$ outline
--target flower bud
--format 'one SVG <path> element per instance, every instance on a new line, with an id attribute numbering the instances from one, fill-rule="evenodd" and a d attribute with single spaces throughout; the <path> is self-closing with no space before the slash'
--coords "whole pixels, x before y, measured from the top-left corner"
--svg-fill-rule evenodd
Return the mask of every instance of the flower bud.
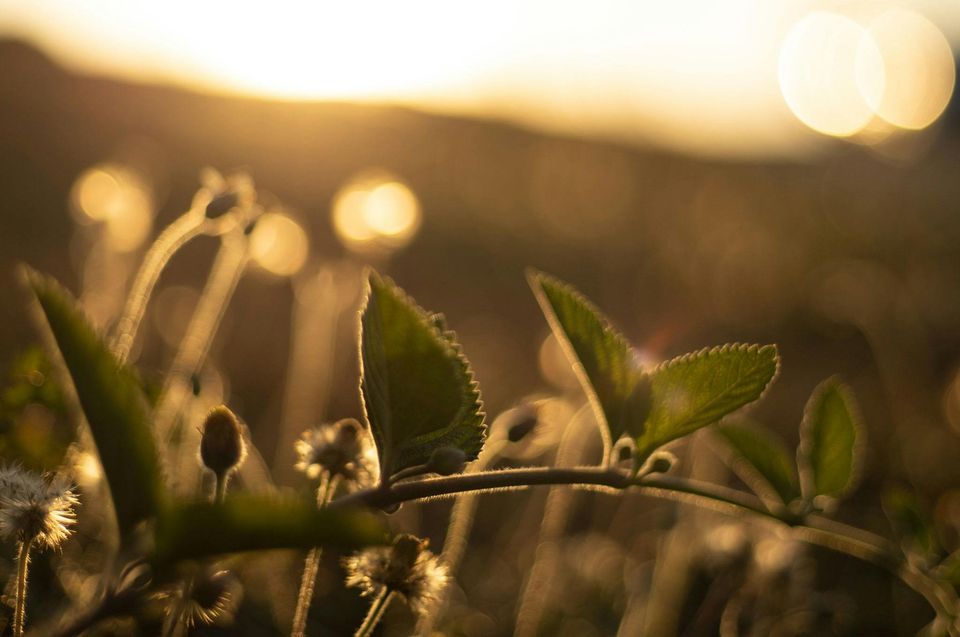
<path id="1" fill-rule="evenodd" d="M 445 446 L 434 450 L 431 455 L 427 464 L 429 471 L 442 476 L 446 476 L 463 472 L 466 462 L 466 454 L 460 449 L 455 447 Z"/>
<path id="2" fill-rule="evenodd" d="M 514 443 L 520 441 L 533 431 L 538 422 L 538 413 L 536 408 L 532 403 L 518 407 L 509 425 L 507 436 L 509 441 Z"/>
<path id="3" fill-rule="evenodd" d="M 200 455 L 203 464 L 219 476 L 223 476 L 241 464 L 246 454 L 246 447 L 237 417 L 226 406 L 222 405 L 210 411 L 204 422 L 201 432 Z"/>

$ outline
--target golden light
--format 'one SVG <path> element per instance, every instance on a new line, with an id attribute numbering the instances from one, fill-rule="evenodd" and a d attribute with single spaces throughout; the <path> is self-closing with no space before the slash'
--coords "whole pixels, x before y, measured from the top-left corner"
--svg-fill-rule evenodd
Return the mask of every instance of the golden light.
<path id="1" fill-rule="evenodd" d="M 305 265 L 309 252 L 309 241 L 306 233 L 299 223 L 288 215 L 276 212 L 266 212 L 258 219 L 250 238 L 250 248 L 252 261 L 268 272 L 280 276 L 293 276 Z"/>
<path id="2" fill-rule="evenodd" d="M 74 219 L 84 225 L 101 223 L 108 246 L 120 252 L 130 252 L 140 247 L 150 235 L 153 225 L 153 199 L 150 187 L 138 173 L 121 165 L 103 164 L 84 171 L 74 182 L 71 192 L 71 200 Z"/>
<path id="3" fill-rule="evenodd" d="M 838 14 L 819 11 L 808 15 L 795 24 L 785 39 L 780 52 L 778 77 L 782 94 L 794 115 L 810 128 L 825 134 L 840 137 L 847 137 L 855 134 L 866 127 L 875 115 L 870 101 L 879 100 L 884 93 L 885 81 L 883 59 L 874 40 L 866 29 L 851 19 Z"/>
<path id="4" fill-rule="evenodd" d="M 334 199 L 332 210 L 333 225 L 338 236 L 348 248 L 361 252 L 388 252 L 401 248 L 409 243 L 415 235 L 421 223 L 421 209 L 417 197 L 407 185 L 389 173 L 378 171 L 363 174 L 355 178 L 341 188 Z"/>
<path id="5" fill-rule="evenodd" d="M 869 32 L 876 42 L 881 53 L 886 80 L 885 89 L 879 94 L 865 94 L 872 108 L 879 117 L 900 128 L 915 130 L 927 127 L 940 116 L 948 104 L 953 93 L 955 81 L 955 64 L 951 47 L 940 29 L 924 17 L 912 11 L 898 9 L 885 12 L 868 24 Z"/>

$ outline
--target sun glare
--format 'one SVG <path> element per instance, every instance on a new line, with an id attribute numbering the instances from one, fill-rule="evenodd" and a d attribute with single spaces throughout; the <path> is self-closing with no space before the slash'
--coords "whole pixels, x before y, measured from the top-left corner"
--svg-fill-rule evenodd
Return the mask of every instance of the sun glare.
<path id="1" fill-rule="evenodd" d="M 105 0 L 96 4 L 51 0 L 43 3 L 10 3 L 0 11 L 0 33 L 29 38 L 68 66 L 83 71 L 119 75 L 138 81 L 175 83 L 199 90 L 285 99 L 387 101 L 445 113 L 505 119 L 556 132 L 664 144 L 703 154 L 798 155 L 816 147 L 815 137 L 794 124 L 797 119 L 822 134 L 856 139 L 879 117 L 901 129 L 922 129 L 937 119 L 953 93 L 954 64 L 951 47 L 943 31 L 960 16 L 960 6 L 933 7 L 918 0 L 863 3 L 823 0 L 813 3 L 772 3 L 765 0 L 674 0 L 603 0 L 599 3 L 491 0 L 481 5 L 431 0 L 391 3 L 369 0 L 315 3 L 286 0 L 265 3 Z M 936 23 L 908 9 L 924 5 Z M 820 8 L 812 13 L 797 13 L 804 5 Z"/>

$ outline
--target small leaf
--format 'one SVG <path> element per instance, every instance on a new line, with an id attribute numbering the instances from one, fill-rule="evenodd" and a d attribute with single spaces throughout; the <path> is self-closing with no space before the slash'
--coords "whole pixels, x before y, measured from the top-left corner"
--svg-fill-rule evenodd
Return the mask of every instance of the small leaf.
<path id="1" fill-rule="evenodd" d="M 641 435 L 650 407 L 650 385 L 635 359 L 634 352 L 627 341 L 589 301 L 572 287 L 543 273 L 531 271 L 528 275 L 530 285 L 552 330 L 573 366 L 582 387 L 592 405 L 598 421 L 606 424 L 605 436 L 608 443 L 616 442 L 623 434 L 628 433 L 635 438 Z"/>
<path id="2" fill-rule="evenodd" d="M 312 502 L 243 494 L 228 497 L 225 502 L 218 504 L 203 502 L 177 503 L 169 507 L 160 517 L 157 525 L 154 561 L 162 565 L 185 559 L 195 559 L 228 553 L 285 548 L 307 548 L 317 546 L 331 546 L 343 549 L 353 549 L 386 542 L 385 529 L 376 515 L 360 510 L 321 510 Z"/>
<path id="3" fill-rule="evenodd" d="M 905 552 L 917 554 L 929 561 L 941 554 L 941 547 L 931 518 L 926 508 L 922 505 L 917 495 L 910 491 L 901 487 L 893 487 L 885 493 L 882 501 L 883 509 L 889 521 Z"/>
<path id="4" fill-rule="evenodd" d="M 719 437 L 730 449 L 735 457 L 733 468 L 750 487 L 761 497 L 769 497 L 772 495 L 785 505 L 800 497 L 798 480 L 792 459 L 784 444 L 767 430 L 759 427 L 733 423 L 720 425 L 716 430 Z"/>
<path id="5" fill-rule="evenodd" d="M 852 489 L 858 476 L 862 458 L 863 434 L 856 402 L 851 392 L 836 379 L 831 378 L 824 381 L 816 388 L 807 403 L 801 428 L 800 445 L 798 451 L 798 463 L 804 495 L 808 501 L 818 496 L 841 497 Z"/>
<path id="6" fill-rule="evenodd" d="M 443 329 L 445 322 L 437 315 L 429 315 L 392 283 L 370 271 L 365 304 L 361 313 L 361 390 L 367 421 L 373 434 L 380 457 L 381 475 L 388 476 L 406 468 L 427 463 L 435 449 L 453 447 L 463 451 L 467 460 L 477 459 L 486 435 L 480 394 L 471 369 L 453 333 Z"/>
<path id="7" fill-rule="evenodd" d="M 149 424 L 147 404 L 134 371 L 118 364 L 103 341 L 89 324 L 73 297 L 53 280 L 24 269 L 26 280 L 35 297 L 71 380 L 82 411 L 90 428 L 111 493 L 119 529 L 123 537 L 140 522 L 154 517 L 161 507 L 164 497 L 158 454 Z"/>
<path id="8" fill-rule="evenodd" d="M 640 458 L 645 458 L 653 450 L 671 441 L 689 434 L 700 428 L 718 421 L 724 416 L 760 398 L 778 372 L 779 358 L 775 345 L 762 346 L 737 344 L 702 350 L 667 361 L 651 372 L 652 394 L 652 406 L 643 434 L 638 438 L 637 451 Z"/>

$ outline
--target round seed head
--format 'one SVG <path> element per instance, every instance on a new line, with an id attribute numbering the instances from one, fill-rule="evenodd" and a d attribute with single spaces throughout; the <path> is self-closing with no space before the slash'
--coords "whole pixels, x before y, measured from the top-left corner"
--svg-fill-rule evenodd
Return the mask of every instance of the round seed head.
<path id="1" fill-rule="evenodd" d="M 0 536 L 23 542 L 33 542 L 40 548 L 58 549 L 72 532 L 76 519 L 75 508 L 79 501 L 69 482 L 62 476 L 47 476 L 36 474 L 17 467 L 1 467 L 0 472 Z"/>
<path id="2" fill-rule="evenodd" d="M 327 424 L 305 431 L 295 445 L 298 458 L 295 468 L 311 479 L 339 476 L 350 485 L 363 485 L 372 484 L 378 476 L 378 469 L 376 452 L 369 435 L 360 423 L 351 417 Z"/>
<path id="3" fill-rule="evenodd" d="M 411 535 L 398 535 L 392 546 L 367 549 L 342 561 L 347 573 L 347 586 L 360 588 L 363 596 L 375 595 L 385 588 L 404 597 L 415 613 L 422 615 L 428 613 L 441 594 L 449 579 L 448 569 L 442 561 L 427 549 L 427 542 Z"/>
<path id="4" fill-rule="evenodd" d="M 188 621 L 205 625 L 214 624 L 222 625 L 227 624 L 232 620 L 240 601 L 242 593 L 242 585 L 234 574 L 226 570 L 214 571 L 210 569 L 206 569 L 197 576 L 191 588 L 188 606 Z"/>

